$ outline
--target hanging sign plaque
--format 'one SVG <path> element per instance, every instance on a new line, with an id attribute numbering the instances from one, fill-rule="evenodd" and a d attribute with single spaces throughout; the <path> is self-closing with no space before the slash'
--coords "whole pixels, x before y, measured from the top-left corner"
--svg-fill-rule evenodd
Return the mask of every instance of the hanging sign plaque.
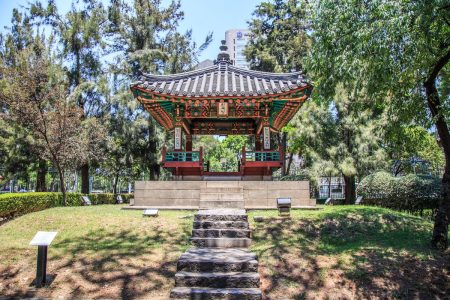
<path id="1" fill-rule="evenodd" d="M 175 150 L 181 150 L 181 140 L 182 136 L 181 131 L 181 127 L 176 127 L 175 130 L 175 135 L 174 146 Z"/>
<path id="2" fill-rule="evenodd" d="M 228 115 L 228 102 L 219 102 L 217 108 L 217 113 L 218 117 L 227 117 Z"/>
<path id="3" fill-rule="evenodd" d="M 270 128 L 268 127 L 264 127 L 263 132 L 264 148 L 266 150 L 270 150 Z"/>

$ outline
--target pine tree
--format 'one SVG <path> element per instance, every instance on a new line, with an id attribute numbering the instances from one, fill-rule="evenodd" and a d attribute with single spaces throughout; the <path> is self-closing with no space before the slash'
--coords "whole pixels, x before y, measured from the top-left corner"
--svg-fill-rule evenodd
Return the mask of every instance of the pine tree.
<path id="1" fill-rule="evenodd" d="M 45 7 L 39 0 L 31 5 L 30 9 L 33 19 L 40 23 L 52 26 L 52 33 L 56 35 L 61 49 L 60 56 L 69 66 L 67 73 L 70 85 L 70 89 L 72 92 L 76 91 L 75 101 L 82 112 L 81 118 L 84 120 L 91 117 L 101 117 L 104 112 L 105 107 L 104 98 L 104 86 L 105 82 L 101 78 L 103 74 L 102 70 L 101 53 L 106 44 L 103 39 L 104 25 L 106 22 L 106 12 L 101 2 L 96 0 L 86 0 L 81 4 L 78 2 L 72 2 L 71 9 L 64 15 L 60 14 L 54 1 L 49 0 Z M 89 163 L 87 160 L 81 167 L 81 192 L 86 194 L 89 193 Z"/>

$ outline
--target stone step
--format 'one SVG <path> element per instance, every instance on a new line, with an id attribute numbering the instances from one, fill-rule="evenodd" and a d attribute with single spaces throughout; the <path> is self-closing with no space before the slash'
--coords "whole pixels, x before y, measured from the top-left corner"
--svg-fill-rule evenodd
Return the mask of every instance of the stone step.
<path id="1" fill-rule="evenodd" d="M 194 229 L 223 229 L 227 228 L 238 229 L 248 229 L 250 224 L 246 221 L 194 221 L 193 226 Z"/>
<path id="2" fill-rule="evenodd" d="M 199 203 L 200 209 L 223 208 L 243 208 L 245 207 L 245 203 L 243 200 L 239 201 L 218 200 L 208 201 L 203 201 L 201 199 Z"/>
<path id="3" fill-rule="evenodd" d="M 200 201 L 207 200 L 205 201 L 218 200 L 225 200 L 229 201 L 238 200 L 243 201 L 244 199 L 243 193 L 205 193 L 201 192 L 200 195 Z"/>
<path id="4" fill-rule="evenodd" d="M 244 209 L 208 209 L 204 210 L 200 210 L 195 214 L 194 221 L 248 221 L 248 217 L 246 214 Z"/>
<path id="5" fill-rule="evenodd" d="M 258 273 L 254 272 L 204 272 L 200 273 L 196 272 L 190 272 L 180 271 L 175 274 L 175 285 L 178 287 L 182 286 L 187 287 L 198 287 L 221 288 L 258 288 L 260 283 L 260 277 Z"/>
<path id="6" fill-rule="evenodd" d="M 230 238 L 250 238 L 251 236 L 251 231 L 247 229 L 193 229 L 192 233 L 192 237 L 208 237 L 219 238 L 223 237 Z"/>
<path id="7" fill-rule="evenodd" d="M 241 187 L 208 187 L 206 188 L 201 188 L 200 192 L 203 193 L 243 193 L 243 188 Z"/>
<path id="8" fill-rule="evenodd" d="M 258 267 L 258 263 L 256 255 L 248 250 L 244 249 L 234 249 L 212 248 L 192 248 L 185 252 L 180 258 L 177 264 L 177 271 L 198 272 L 257 272 Z"/>
<path id="9" fill-rule="evenodd" d="M 191 241 L 194 246 L 201 247 L 205 247 L 210 248 L 208 247 L 219 248 L 245 248 L 249 247 L 251 243 L 251 239 L 249 238 L 207 238 L 193 237 L 192 236 Z"/>
<path id="10" fill-rule="evenodd" d="M 256 288 L 229 288 L 223 289 L 207 288 L 195 287 L 191 288 L 185 287 L 176 287 L 171 290 L 170 297 L 177 299 L 208 300 L 216 299 L 239 300 L 262 300 L 262 293 L 260 289 Z"/>
<path id="11" fill-rule="evenodd" d="M 236 181 L 225 180 L 227 181 L 213 180 L 215 181 L 210 181 L 206 183 L 206 188 L 221 188 L 238 187 L 242 187 L 239 181 L 240 180 Z M 232 177 L 239 178 L 242 176 L 227 176 L 226 177 L 231 178 Z M 218 176 L 215 178 L 224 177 L 226 176 Z M 214 178 L 211 176 L 207 177 L 210 178 Z"/>

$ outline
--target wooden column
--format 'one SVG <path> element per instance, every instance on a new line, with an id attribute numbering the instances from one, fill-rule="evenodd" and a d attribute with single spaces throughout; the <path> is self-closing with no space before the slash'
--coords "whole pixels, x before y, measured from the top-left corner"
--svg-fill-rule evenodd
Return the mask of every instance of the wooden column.
<path id="1" fill-rule="evenodd" d="M 255 137 L 255 151 L 261 151 L 261 136 L 260 134 L 256 134 Z"/>
<path id="2" fill-rule="evenodd" d="M 192 140 L 192 135 L 186 135 L 186 140 L 185 151 L 189 152 L 192 151 L 192 145 L 193 147 Z"/>

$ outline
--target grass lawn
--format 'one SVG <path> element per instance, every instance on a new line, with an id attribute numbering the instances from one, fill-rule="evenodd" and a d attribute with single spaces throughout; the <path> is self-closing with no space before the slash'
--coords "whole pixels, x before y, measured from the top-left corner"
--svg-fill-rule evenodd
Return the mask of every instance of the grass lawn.
<path id="1" fill-rule="evenodd" d="M 259 255 L 262 290 L 269 299 L 363 298 L 444 298 L 450 294 L 449 268 L 450 254 L 432 252 L 428 246 L 433 224 L 420 218 L 379 208 L 349 206 L 345 207 L 328 207 L 319 211 L 293 211 L 291 220 L 280 220 L 276 218 L 276 211 L 253 211 L 249 212 L 253 234 L 252 250 Z M 178 257 L 188 248 L 194 211 L 161 211 L 159 218 L 144 218 L 141 211 L 123 211 L 117 204 L 100 206 L 56 208 L 25 215 L 0 226 L 0 296 L 13 297 L 115 298 L 167 299 L 173 285 Z M 48 273 L 55 277 L 50 287 L 36 290 L 29 286 L 35 275 L 36 248 L 27 245 L 37 230 L 54 230 L 60 232 L 49 250 Z M 270 219 L 262 223 L 253 223 L 253 215 L 265 215 Z"/>

